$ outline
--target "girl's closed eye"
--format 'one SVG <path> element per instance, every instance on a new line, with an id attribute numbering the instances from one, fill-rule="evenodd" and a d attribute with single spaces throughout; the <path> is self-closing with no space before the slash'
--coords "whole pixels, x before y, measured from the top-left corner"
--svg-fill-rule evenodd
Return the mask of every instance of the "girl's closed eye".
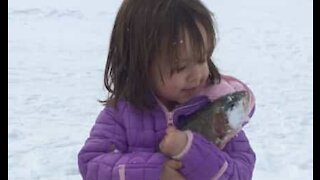
<path id="1" fill-rule="evenodd" d="M 178 73 L 184 71 L 186 68 L 187 70 L 188 64 L 184 59 L 184 61 L 180 62 L 182 61 L 176 63 L 173 69 L 173 73 Z"/>
<path id="2" fill-rule="evenodd" d="M 179 66 L 176 68 L 176 72 L 178 72 L 178 73 L 186 69 L 187 67 L 187 65 L 181 65 L 183 66 Z"/>

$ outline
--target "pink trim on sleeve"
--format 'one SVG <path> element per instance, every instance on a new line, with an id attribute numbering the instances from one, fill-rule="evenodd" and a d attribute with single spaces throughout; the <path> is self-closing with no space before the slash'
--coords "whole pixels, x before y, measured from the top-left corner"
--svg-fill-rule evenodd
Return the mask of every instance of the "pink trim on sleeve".
<path id="1" fill-rule="evenodd" d="M 226 170 L 228 166 L 228 164 L 226 160 L 225 162 L 222 166 L 218 172 L 211 180 L 218 180 L 223 174 Z"/>
<path id="2" fill-rule="evenodd" d="M 126 165 L 122 164 L 118 166 L 119 170 L 119 179 L 121 180 L 125 180 L 125 166 Z"/>
<path id="3" fill-rule="evenodd" d="M 185 130 L 187 131 L 184 131 L 187 135 L 188 138 L 187 143 L 184 149 L 179 154 L 172 157 L 174 159 L 178 159 L 178 160 L 182 158 L 189 150 L 191 147 L 193 139 L 193 133 L 189 130 Z"/>

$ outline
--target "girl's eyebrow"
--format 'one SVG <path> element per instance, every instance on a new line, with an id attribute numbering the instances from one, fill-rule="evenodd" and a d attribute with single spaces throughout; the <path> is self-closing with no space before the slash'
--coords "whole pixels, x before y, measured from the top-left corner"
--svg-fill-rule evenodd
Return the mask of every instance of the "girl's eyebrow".
<path id="1" fill-rule="evenodd" d="M 189 56 L 190 57 L 177 58 L 180 60 L 184 61 L 184 62 L 188 60 L 192 60 L 193 58 Z"/>
<path id="2" fill-rule="evenodd" d="M 187 57 L 179 58 L 178 59 L 178 64 L 176 65 L 181 66 L 183 66 L 189 64 L 189 63 L 194 61 L 194 58 L 190 56 Z"/>

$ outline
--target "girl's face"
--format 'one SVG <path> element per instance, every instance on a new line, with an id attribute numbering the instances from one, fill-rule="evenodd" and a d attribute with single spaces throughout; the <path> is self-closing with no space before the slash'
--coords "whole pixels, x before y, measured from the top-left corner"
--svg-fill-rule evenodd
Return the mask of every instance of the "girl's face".
<path id="1" fill-rule="evenodd" d="M 170 71 L 170 67 L 164 68 L 161 73 L 163 78 L 163 80 L 157 67 L 153 68 L 153 74 L 154 92 L 163 104 L 169 107 L 178 103 L 180 104 L 185 102 L 192 98 L 196 94 L 204 87 L 206 82 L 208 78 L 209 72 L 208 66 L 206 60 L 202 63 L 196 64 L 194 63 L 185 65 L 181 65 L 181 71 L 176 72 L 171 75 Z"/>
<path id="2" fill-rule="evenodd" d="M 186 37 L 184 42 L 178 44 L 182 47 L 179 52 L 179 61 L 177 71 L 171 73 L 171 68 L 168 62 L 163 57 L 159 57 L 159 59 L 153 64 L 151 68 L 151 72 L 153 83 L 153 90 L 156 95 L 159 99 L 167 108 L 171 109 L 174 105 L 183 103 L 189 100 L 201 90 L 205 85 L 207 81 L 209 75 L 209 71 L 208 64 L 206 60 L 203 61 L 195 60 L 193 54 L 188 37 Z M 204 40 L 206 40 L 205 35 L 202 30 L 202 36 L 204 36 Z"/>

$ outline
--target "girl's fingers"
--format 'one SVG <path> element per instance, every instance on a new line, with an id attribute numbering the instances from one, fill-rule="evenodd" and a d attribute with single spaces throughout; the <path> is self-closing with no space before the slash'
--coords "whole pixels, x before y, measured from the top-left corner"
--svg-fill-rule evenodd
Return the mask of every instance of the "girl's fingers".
<path id="1" fill-rule="evenodd" d="M 168 134 L 176 131 L 176 128 L 173 126 L 169 126 L 166 130 L 167 135 Z"/>
<path id="2" fill-rule="evenodd" d="M 169 160 L 166 162 L 166 166 L 167 166 L 173 169 L 180 169 L 182 167 L 182 163 L 180 161 L 174 160 Z"/>

